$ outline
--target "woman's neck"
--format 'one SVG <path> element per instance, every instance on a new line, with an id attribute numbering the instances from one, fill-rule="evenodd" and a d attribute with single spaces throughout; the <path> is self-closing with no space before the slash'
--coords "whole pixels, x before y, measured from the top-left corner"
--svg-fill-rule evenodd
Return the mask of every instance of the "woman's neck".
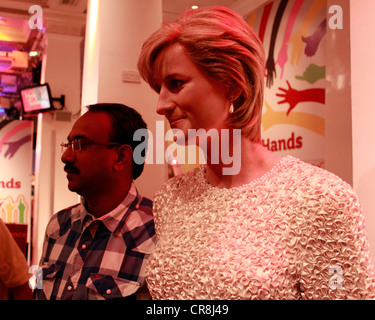
<path id="1" fill-rule="evenodd" d="M 220 188 L 228 188 L 235 187 L 250 183 L 252 181 L 262 176 L 269 171 L 280 161 L 281 157 L 271 152 L 259 143 L 252 142 L 248 138 L 241 136 L 242 137 L 238 140 L 233 139 L 233 143 L 229 146 L 233 156 L 232 168 L 236 160 L 237 162 L 234 174 L 225 174 L 225 168 L 229 168 L 231 166 L 220 161 L 218 164 L 212 163 L 210 157 L 207 158 L 207 164 L 206 179 L 212 186 Z M 234 157 L 240 157 L 237 159 Z"/>

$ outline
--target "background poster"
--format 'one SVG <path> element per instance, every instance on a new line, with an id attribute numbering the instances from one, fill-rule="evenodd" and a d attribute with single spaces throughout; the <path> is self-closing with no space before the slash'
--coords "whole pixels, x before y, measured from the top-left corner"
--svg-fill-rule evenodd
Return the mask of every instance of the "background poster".
<path id="1" fill-rule="evenodd" d="M 11 121 L 5 120 L 0 123 L 0 213 L 0 218 L 6 223 L 30 224 L 31 195 L 32 173 L 32 151 L 33 121 L 27 121 L 13 120 Z"/>
<path id="2" fill-rule="evenodd" d="M 264 45 L 267 59 L 265 79 L 266 84 L 262 120 L 262 142 L 268 149 L 283 155 L 290 154 L 312 164 L 324 167 L 325 87 L 325 45 L 326 23 L 326 0 L 274 0 L 245 17 L 249 24 L 258 34 Z"/>

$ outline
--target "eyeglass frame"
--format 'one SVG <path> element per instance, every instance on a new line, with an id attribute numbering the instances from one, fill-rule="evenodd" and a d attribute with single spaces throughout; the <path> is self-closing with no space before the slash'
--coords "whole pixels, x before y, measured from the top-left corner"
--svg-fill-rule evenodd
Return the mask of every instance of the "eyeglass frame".
<path id="1" fill-rule="evenodd" d="M 113 147 L 125 145 L 129 148 L 132 149 L 129 145 L 111 142 L 99 142 L 90 140 L 80 139 L 74 139 L 74 140 L 66 142 L 67 143 L 63 142 L 60 144 L 61 149 L 61 153 L 65 152 L 70 145 L 72 149 L 72 153 L 73 152 L 79 151 L 78 152 L 82 151 L 82 145 L 86 144 L 89 145 L 100 145 L 105 146 L 110 148 Z"/>

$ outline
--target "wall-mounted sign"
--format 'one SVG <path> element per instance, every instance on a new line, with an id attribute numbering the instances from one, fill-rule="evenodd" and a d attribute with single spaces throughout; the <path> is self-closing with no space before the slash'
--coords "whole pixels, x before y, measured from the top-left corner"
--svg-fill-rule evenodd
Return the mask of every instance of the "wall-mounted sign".
<path id="1" fill-rule="evenodd" d="M 32 151 L 33 121 L 24 121 L 14 120 L 12 121 L 2 121 L 0 124 L 0 215 L 1 219 L 6 223 L 29 224 L 30 219 L 31 197 L 32 169 Z"/>
<path id="2" fill-rule="evenodd" d="M 325 47 L 325 39 L 327 19 L 327 12 L 326 1 L 314 0 L 274 0 L 249 15 L 246 19 L 258 34 L 265 48 L 267 62 L 266 67 L 265 82 L 266 86 L 262 120 L 262 141 L 267 148 L 282 155 L 291 154 L 307 162 L 324 167 L 325 107 Z"/>

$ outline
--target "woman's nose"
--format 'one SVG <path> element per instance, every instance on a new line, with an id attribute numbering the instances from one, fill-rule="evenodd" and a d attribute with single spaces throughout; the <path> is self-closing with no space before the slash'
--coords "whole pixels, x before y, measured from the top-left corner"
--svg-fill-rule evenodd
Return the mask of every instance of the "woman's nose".
<path id="1" fill-rule="evenodd" d="M 163 86 L 162 87 L 159 93 L 159 96 L 157 104 L 157 110 L 156 108 L 157 113 L 161 115 L 165 115 L 168 111 L 173 110 L 175 107 L 175 105 L 172 99 L 172 94 L 169 92 L 170 91 Z"/>

